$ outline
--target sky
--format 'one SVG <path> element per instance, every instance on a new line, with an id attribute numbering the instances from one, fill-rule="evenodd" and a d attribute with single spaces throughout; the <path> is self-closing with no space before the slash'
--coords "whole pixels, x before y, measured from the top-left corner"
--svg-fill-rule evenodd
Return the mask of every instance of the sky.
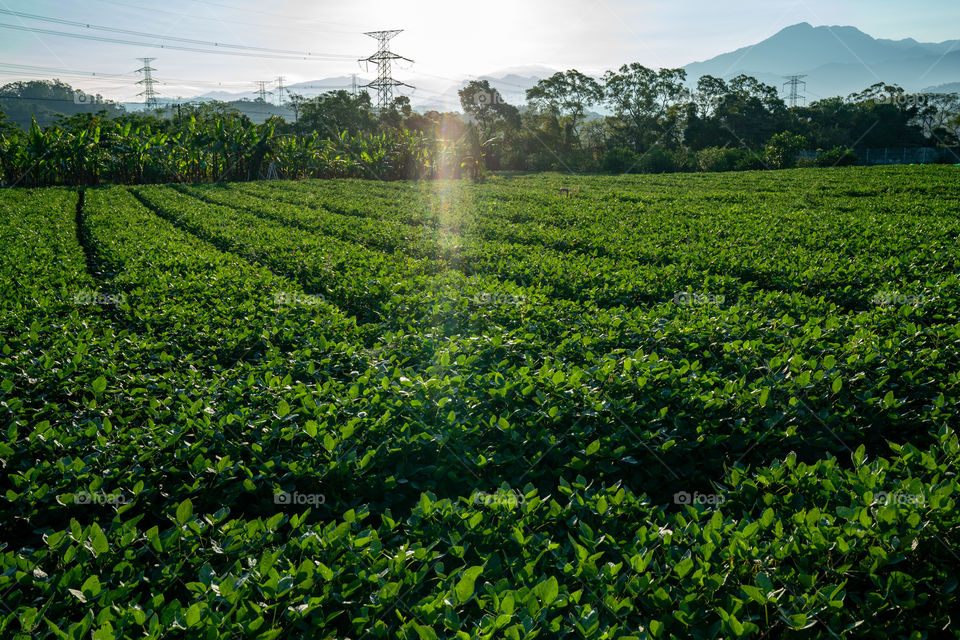
<path id="1" fill-rule="evenodd" d="M 73 86 L 117 100 L 136 100 L 139 58 L 151 55 L 161 97 L 200 95 L 212 91 L 251 92 L 262 79 L 273 89 L 277 76 L 284 76 L 286 84 L 353 74 L 372 79 L 374 68 L 357 61 L 376 52 L 376 42 L 363 32 L 384 29 L 404 29 L 391 42 L 391 50 L 414 61 L 394 61 L 394 78 L 419 82 L 419 91 L 438 90 L 467 78 L 516 67 L 540 66 L 559 70 L 573 68 L 595 75 L 633 61 L 653 68 L 681 66 L 758 42 L 793 24 L 852 25 L 877 38 L 914 38 L 928 43 L 960 38 L 960 3 L 955 0 L 746 0 L 723 2 L 696 0 L 487 0 L 481 2 L 354 0 L 333 2 L 326 0 L 164 0 L 0 0 L 0 84 L 15 80 L 59 77 Z M 280 53 L 276 59 L 253 55 L 233 56 L 155 48 L 141 44 L 173 42 L 29 18 L 16 13 L 165 36 L 313 54 L 309 59 Z M 23 27 L 132 41 L 139 44 L 104 42 L 22 30 Z M 209 50 L 212 46 L 182 43 L 178 45 Z"/>

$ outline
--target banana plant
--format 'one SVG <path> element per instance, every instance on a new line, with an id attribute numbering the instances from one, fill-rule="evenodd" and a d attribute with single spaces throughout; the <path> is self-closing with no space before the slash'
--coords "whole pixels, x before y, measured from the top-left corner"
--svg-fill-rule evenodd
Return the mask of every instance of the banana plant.
<path id="1" fill-rule="evenodd" d="M 105 183 L 133 184 L 163 182 L 243 181 L 264 178 L 272 165 L 278 176 L 287 179 L 317 178 L 412 179 L 458 176 L 463 172 L 476 176 L 482 169 L 484 153 L 491 141 L 448 141 L 408 131 L 393 131 L 379 134 L 342 132 L 327 138 L 315 132 L 304 137 L 277 133 L 274 121 L 258 125 L 239 119 L 216 114 L 207 117 L 192 115 L 176 123 L 177 130 L 153 130 L 147 125 L 137 126 L 130 122 L 102 125 L 98 119 L 82 122 L 68 129 L 55 124 L 43 129 L 34 121 L 27 132 L 0 130 L 0 178 L 9 184 L 36 186 L 59 184 L 86 185 Z"/>

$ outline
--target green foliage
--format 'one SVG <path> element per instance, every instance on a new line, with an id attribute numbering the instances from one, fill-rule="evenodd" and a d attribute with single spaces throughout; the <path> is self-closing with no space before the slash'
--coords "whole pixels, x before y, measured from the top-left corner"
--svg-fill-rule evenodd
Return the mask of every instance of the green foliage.
<path id="1" fill-rule="evenodd" d="M 696 152 L 697 163 L 700 170 L 705 172 L 726 171 L 730 171 L 734 169 L 743 156 L 743 152 L 736 149 L 713 147 L 704 149 Z"/>
<path id="2" fill-rule="evenodd" d="M 358 136 L 362 134 L 372 134 L 376 132 L 376 125 L 372 114 L 369 94 L 365 92 L 355 95 L 343 90 L 339 90 L 322 94 L 317 98 L 303 102 L 296 125 L 298 132 L 318 132 L 324 138 L 339 138 L 344 131 L 351 136 Z"/>
<path id="3" fill-rule="evenodd" d="M 212 102 L 131 114 L 72 89 L 61 82 L 13 83 L 0 88 L 0 105 L 20 125 L 19 129 L 0 121 L 0 183 L 17 186 L 131 184 L 357 177 L 384 180 L 438 178 L 485 178 L 487 170 L 543 170 L 577 172 L 651 173 L 792 168 L 796 155 L 805 147 L 830 149 L 817 160 L 803 160 L 802 167 L 855 165 L 859 160 L 849 147 L 938 147 L 923 162 L 946 162 L 953 157 L 947 148 L 960 142 L 960 97 L 954 94 L 907 95 L 901 87 L 878 83 L 855 95 L 819 100 L 806 107 L 787 108 L 776 88 L 742 74 L 727 81 L 710 76 L 698 78 L 695 92 L 687 89 L 684 69 L 650 69 L 633 62 L 603 75 L 602 81 L 573 70 L 561 71 L 529 88 L 525 107 L 511 106 L 488 80 L 473 80 L 458 91 L 463 113 L 414 112 L 409 97 L 399 96 L 383 110 L 374 112 L 367 92 L 332 91 L 310 99 L 294 94 L 280 112 L 294 119 L 290 123 L 278 114 L 255 126 L 242 110 L 244 103 Z M 56 113 L 37 105 L 59 105 Z"/>
<path id="4" fill-rule="evenodd" d="M 604 77 L 604 93 L 607 103 L 612 107 L 617 117 L 621 135 L 629 141 L 633 150 L 640 152 L 655 144 L 665 144 L 678 139 L 677 115 L 680 102 L 690 94 L 684 87 L 686 72 L 682 69 L 662 69 L 657 72 L 636 63 L 622 66 L 617 72 L 607 72 Z"/>
<path id="5" fill-rule="evenodd" d="M 619 147 L 615 147 L 608 150 L 603 158 L 602 168 L 606 171 L 617 174 L 638 172 L 639 156 L 631 150 Z"/>
<path id="6" fill-rule="evenodd" d="M 78 114 L 88 116 L 95 113 L 102 117 L 113 117 L 122 115 L 124 111 L 122 106 L 111 101 L 104 100 L 102 96 L 75 90 L 69 85 L 59 80 L 28 80 L 8 83 L 0 87 L 0 107 L 11 121 L 23 129 L 28 129 L 34 119 L 43 127 L 53 124 L 65 116 L 70 117 Z"/>
<path id="7" fill-rule="evenodd" d="M 665 173 L 677 171 L 685 168 L 683 165 L 682 155 L 670 151 L 659 147 L 652 147 L 639 157 L 638 167 L 642 173 Z"/>
<path id="8" fill-rule="evenodd" d="M 779 169 L 790 168 L 796 165 L 797 156 L 806 144 L 806 139 L 801 135 L 792 134 L 790 131 L 776 134 L 767 142 L 765 150 L 765 159 L 771 168 Z"/>
<path id="9" fill-rule="evenodd" d="M 956 436 L 958 346 L 956 175 L 952 167 L 599 177 L 561 175 L 491 176 L 484 182 L 383 182 L 353 179 L 90 188 L 82 196 L 63 188 L 0 191 L 0 400 L 3 489 L 0 505 L 0 628 L 6 637 L 517 638 L 940 637 L 955 617 L 960 561 L 947 551 L 960 545 Z"/>
<path id="10" fill-rule="evenodd" d="M 818 155 L 816 159 L 817 166 L 823 167 L 846 166 L 852 166 L 858 163 L 858 157 L 853 150 L 840 147 L 836 147 Z"/>
<path id="11" fill-rule="evenodd" d="M 305 137 L 275 135 L 272 123 L 253 125 L 234 119 L 216 119 L 205 123 L 192 118 L 175 134 L 156 132 L 148 125 L 139 127 L 130 122 L 105 128 L 100 120 L 92 119 L 80 129 L 32 126 L 25 136 L 1 134 L 0 143 L 6 151 L 0 159 L 3 179 L 18 186 L 65 185 L 96 185 L 102 183 L 140 184 L 162 182 L 207 182 L 256 180 L 272 172 L 281 177 L 294 179 L 355 177 L 387 180 L 461 175 L 460 162 L 475 151 L 469 140 L 442 143 L 422 135 L 405 131 L 380 134 L 338 132 L 328 139 L 315 132 Z"/>

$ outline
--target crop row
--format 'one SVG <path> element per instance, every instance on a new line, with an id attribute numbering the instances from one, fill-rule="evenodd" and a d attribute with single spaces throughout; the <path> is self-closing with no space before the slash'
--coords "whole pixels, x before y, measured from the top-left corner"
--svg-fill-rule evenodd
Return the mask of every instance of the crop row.
<path id="1" fill-rule="evenodd" d="M 704 211 L 681 220 L 650 210 L 643 229 L 628 224 L 637 205 L 680 199 L 669 179 L 616 183 L 593 178 L 521 177 L 450 189 L 344 181 L 293 184 L 281 199 L 272 184 L 227 187 L 105 189 L 0 192 L 3 290 L 0 410 L 8 426 L 1 450 L 4 531 L 0 536 L 0 634 L 15 637 L 415 637 L 419 638 L 904 636 L 939 634 L 956 608 L 958 525 L 954 468 L 960 446 L 949 426 L 959 404 L 955 274 L 932 271 L 923 285 L 941 297 L 936 306 L 898 301 L 866 307 L 798 287 L 763 287 L 724 271 L 736 261 L 802 285 L 803 266 L 790 267 L 786 250 L 743 251 L 762 230 L 807 225 L 836 257 L 844 233 L 856 244 L 869 227 L 862 213 L 817 222 L 775 205 L 779 190 L 808 171 L 750 179 L 765 208 L 756 216 L 744 211 L 724 176 L 681 197 Z M 910 206 L 929 193 L 878 171 L 854 198 L 902 198 L 904 205 L 876 212 L 885 268 L 866 278 L 921 295 L 916 274 L 951 261 L 951 216 L 926 217 Z M 670 261 L 649 259 L 676 240 L 677 228 L 731 238 L 729 255 L 703 253 L 699 244 L 675 245 Z M 811 197 L 827 202 L 851 187 L 826 176 Z M 902 246 L 903 272 L 889 271 L 894 247 Z M 537 207 L 564 220 L 534 222 Z M 556 200 L 557 185 L 571 187 L 570 202 Z M 713 201 L 727 207 L 707 221 Z M 316 207 L 295 204 L 315 192 Z"/>

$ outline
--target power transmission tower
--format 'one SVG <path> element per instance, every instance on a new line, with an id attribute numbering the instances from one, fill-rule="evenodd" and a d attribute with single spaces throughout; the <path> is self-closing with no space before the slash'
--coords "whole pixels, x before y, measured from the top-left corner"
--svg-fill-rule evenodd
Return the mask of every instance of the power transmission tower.
<path id="1" fill-rule="evenodd" d="M 275 80 L 277 84 L 277 105 L 282 107 L 283 103 L 283 98 L 284 86 L 283 84 L 285 80 L 285 76 L 278 76 Z"/>
<path id="2" fill-rule="evenodd" d="M 153 87 L 158 82 L 152 78 L 152 72 L 156 70 L 150 66 L 150 62 L 156 59 L 151 57 L 137 59 L 143 62 L 144 66 L 135 72 L 144 74 L 144 78 L 136 83 L 144 85 L 144 91 L 137 94 L 139 96 L 145 96 L 145 105 L 147 109 L 155 109 L 158 105 L 157 94 Z"/>
<path id="3" fill-rule="evenodd" d="M 355 96 L 357 95 L 357 74 L 353 73 L 355 74 L 351 74 L 352 78 L 352 95 Z"/>
<path id="4" fill-rule="evenodd" d="M 389 107 L 393 100 L 393 87 L 398 86 L 406 86 L 410 88 L 415 88 L 400 81 L 393 79 L 391 71 L 391 61 L 397 59 L 413 62 L 409 59 L 389 51 L 389 41 L 403 30 L 387 30 L 383 31 L 366 32 L 366 35 L 378 40 L 378 50 L 376 54 L 364 59 L 360 59 L 361 62 L 375 62 L 377 66 L 377 80 L 362 86 L 365 88 L 369 87 L 377 89 L 377 106 L 380 111 Z"/>
<path id="5" fill-rule="evenodd" d="M 257 81 L 258 87 L 257 94 L 258 92 L 258 98 L 261 102 L 265 103 L 267 94 L 272 93 L 266 89 L 267 81 Z"/>
<path id="6" fill-rule="evenodd" d="M 804 90 L 806 89 L 806 82 L 802 81 L 802 78 L 807 77 L 804 73 L 796 75 L 784 76 L 789 82 L 784 83 L 784 87 L 788 86 L 790 87 L 790 91 L 786 98 L 791 107 L 796 107 L 798 102 L 804 100 L 799 91 L 800 84 L 802 85 Z"/>

